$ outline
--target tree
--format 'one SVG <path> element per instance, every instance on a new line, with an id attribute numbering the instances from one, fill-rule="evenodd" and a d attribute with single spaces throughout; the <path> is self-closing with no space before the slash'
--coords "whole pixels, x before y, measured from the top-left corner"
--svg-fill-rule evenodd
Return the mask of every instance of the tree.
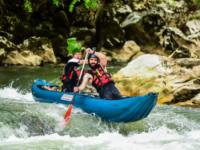
<path id="1" fill-rule="evenodd" d="M 85 7 L 87 9 L 91 9 L 95 10 L 97 6 L 97 0 L 71 0 L 70 4 L 69 2 L 68 10 L 71 14 L 72 13 L 76 4 L 78 3 L 82 3 Z M 33 11 L 31 0 L 24 0 L 24 10 L 29 13 L 32 13 Z M 56 7 L 62 6 L 64 7 L 65 5 L 63 0 L 51 0 L 52 4 Z"/>

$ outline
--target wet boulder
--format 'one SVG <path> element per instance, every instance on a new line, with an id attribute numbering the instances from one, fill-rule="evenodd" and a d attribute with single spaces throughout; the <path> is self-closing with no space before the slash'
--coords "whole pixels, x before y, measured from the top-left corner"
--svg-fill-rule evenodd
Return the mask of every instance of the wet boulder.
<path id="1" fill-rule="evenodd" d="M 181 48 L 177 48 L 171 55 L 172 58 L 190 58 L 191 57 L 191 53 L 189 49 L 185 47 L 179 47 Z"/>
<path id="2" fill-rule="evenodd" d="M 26 50 L 27 51 L 22 51 L 20 52 L 16 50 L 17 51 L 12 51 L 7 54 L 5 59 L 4 59 L 2 63 L 5 65 L 20 65 L 35 66 L 41 65 L 42 61 L 42 57 L 41 57 L 37 55 L 33 54 L 33 52 Z"/>
<path id="3" fill-rule="evenodd" d="M 129 64 L 120 70 L 113 76 L 117 86 L 120 90 L 123 95 L 142 95 L 151 91 L 157 92 L 161 90 L 162 92 L 163 88 L 159 87 L 162 85 L 161 80 L 159 80 L 164 73 L 165 73 L 165 69 L 162 65 L 163 60 L 157 55 L 146 54 L 139 56 L 134 59 L 128 63 Z"/>
<path id="4" fill-rule="evenodd" d="M 163 33 L 159 35 L 161 35 L 159 39 L 160 39 L 160 43 L 163 47 L 164 50 L 167 55 L 172 55 L 169 57 L 176 58 L 186 58 L 195 57 L 196 54 L 194 54 L 193 47 L 195 47 L 197 46 L 195 42 L 187 37 L 180 29 L 173 27 L 167 27 L 162 30 L 161 33 Z"/>
<path id="5" fill-rule="evenodd" d="M 122 3 L 122 1 L 116 1 L 115 3 L 107 2 L 109 1 L 105 2 L 99 10 L 96 20 L 96 35 L 97 49 L 99 49 L 102 47 L 106 48 L 107 49 L 120 48 L 124 45 L 125 41 L 125 35 L 124 31 L 121 27 L 120 24 L 125 16 L 131 12 L 132 11 L 130 7 L 128 5 L 124 6 L 120 3 Z"/>
<path id="6" fill-rule="evenodd" d="M 57 62 L 50 40 L 46 39 L 48 38 L 31 37 L 31 38 L 24 40 L 22 44 L 16 45 L 11 42 L 4 39 L 2 43 L 3 46 L 5 46 L 6 53 L 3 55 L 5 55 L 2 60 L 2 64 L 7 65 L 20 65 L 37 66 L 42 64 L 43 63 L 51 63 L 55 64 Z"/>
<path id="7" fill-rule="evenodd" d="M 57 59 L 56 58 L 53 50 L 51 46 L 46 44 L 47 45 L 42 45 L 42 48 L 44 48 L 36 53 L 37 54 L 42 57 L 43 63 L 49 63 L 56 64 L 57 63 Z"/>
<path id="8" fill-rule="evenodd" d="M 193 98 L 191 99 L 193 106 L 198 105 L 200 105 L 200 93 L 198 94 Z"/>
<path id="9" fill-rule="evenodd" d="M 142 49 L 147 50 L 153 52 L 153 51 L 155 47 L 159 47 L 159 36 L 155 33 L 158 32 L 159 32 L 164 24 L 164 22 L 162 18 L 159 14 L 147 13 L 134 12 L 130 14 L 129 14 L 121 24 L 121 25 L 125 31 L 126 38 L 129 40 L 134 40 Z M 155 46 L 152 46 L 153 45 Z"/>
<path id="10" fill-rule="evenodd" d="M 192 39 L 196 39 L 200 37 L 200 20 L 195 19 L 193 20 L 189 20 L 186 24 L 186 33 L 188 37 L 188 38 Z"/>
<path id="11" fill-rule="evenodd" d="M 96 46 L 92 44 L 94 44 L 93 41 L 94 43 L 93 39 L 96 33 L 96 29 L 95 28 L 91 28 L 83 27 L 84 28 L 76 27 L 72 27 L 71 30 L 70 35 L 73 37 L 78 37 L 76 38 L 84 44 L 82 45 L 86 45 L 92 47 Z"/>
<path id="12" fill-rule="evenodd" d="M 0 48 L 4 48 L 6 52 L 7 51 L 11 51 L 14 50 L 19 49 L 19 47 L 5 37 L 4 36 L 0 36 Z"/>
<path id="13" fill-rule="evenodd" d="M 67 56 L 66 45 L 66 38 L 60 34 L 57 35 L 51 40 L 53 49 L 54 49 L 54 52 L 56 56 L 64 60 L 67 60 Z"/>
<path id="14" fill-rule="evenodd" d="M 0 65 L 2 61 L 5 57 L 6 53 L 4 49 L 2 48 L 0 48 Z"/>
<path id="15" fill-rule="evenodd" d="M 162 61 L 158 55 L 157 55 L 146 54 L 139 56 L 131 61 L 132 62 L 129 62 L 127 66 L 121 69 L 117 74 L 122 75 L 128 77 L 136 76 L 145 78 L 146 77 L 150 78 L 153 77 L 157 77 L 162 74 L 163 70 Z"/>
<path id="16" fill-rule="evenodd" d="M 116 73 L 113 77 L 116 83 L 116 85 L 120 90 L 123 95 L 129 95 L 127 96 L 136 95 L 142 95 L 149 92 L 155 92 L 159 93 L 159 98 L 158 102 L 163 104 L 175 104 L 185 106 L 200 107 L 200 106 L 196 97 L 200 92 L 199 75 L 200 77 L 199 67 L 198 63 L 199 63 L 198 59 L 195 60 L 183 58 L 179 60 L 162 56 L 146 54 L 136 57 L 126 66 Z M 190 62 L 190 65 L 185 65 L 183 62 L 184 60 Z"/>
<path id="17" fill-rule="evenodd" d="M 176 63 L 182 67 L 191 68 L 195 67 L 196 66 L 200 66 L 200 59 L 194 58 L 183 58 L 175 60 Z"/>
<path id="18" fill-rule="evenodd" d="M 174 96 L 170 103 L 171 104 L 175 103 L 184 102 L 190 100 L 195 97 L 199 92 L 200 94 L 200 87 L 198 88 L 186 87 L 184 87 L 178 90 L 179 91 L 174 92 Z"/>
<path id="19" fill-rule="evenodd" d="M 135 56 L 139 54 L 142 54 L 140 47 L 133 41 L 126 41 L 123 47 L 118 49 L 113 49 L 112 51 L 106 50 L 105 49 L 102 51 L 106 52 L 106 56 L 108 56 L 110 61 L 115 62 L 128 62 Z"/>
<path id="20" fill-rule="evenodd" d="M 37 55 L 41 57 L 43 61 L 43 63 L 51 63 L 55 64 L 57 62 L 52 46 L 51 41 L 49 39 L 40 37 L 31 37 L 31 38 L 24 40 L 22 44 L 21 43 L 20 48 L 24 50 L 28 50 L 32 51 L 35 55 Z"/>

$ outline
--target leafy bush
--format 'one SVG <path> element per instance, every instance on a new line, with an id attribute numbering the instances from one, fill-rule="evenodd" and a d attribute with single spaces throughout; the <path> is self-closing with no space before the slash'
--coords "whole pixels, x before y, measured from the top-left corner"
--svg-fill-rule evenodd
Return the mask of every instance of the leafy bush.
<path id="1" fill-rule="evenodd" d="M 68 38 L 67 41 L 67 48 L 68 54 L 73 54 L 77 52 L 80 52 L 82 50 L 82 46 L 81 43 L 78 42 L 75 37 L 70 37 L 72 38 Z"/>
<path id="2" fill-rule="evenodd" d="M 91 9 L 95 10 L 97 7 L 97 1 L 95 0 L 84 0 L 84 5 L 87 9 Z"/>
<path id="3" fill-rule="evenodd" d="M 198 7 L 199 9 L 200 7 L 200 0 L 194 0 Z"/>
<path id="4" fill-rule="evenodd" d="M 74 0 L 70 3 L 69 8 L 69 12 L 72 12 L 74 9 L 75 4 L 78 2 L 80 2 L 80 0 Z"/>
<path id="5" fill-rule="evenodd" d="M 86 9 L 91 9 L 95 10 L 97 6 L 97 0 L 72 0 L 68 7 L 68 11 L 71 12 L 73 12 L 75 5 L 79 2 L 80 2 L 84 5 Z M 33 11 L 32 4 L 30 0 L 24 0 L 24 10 L 27 12 L 32 13 Z M 63 0 L 51 0 L 53 5 L 57 7 L 61 6 L 59 5 L 64 5 L 63 2 Z"/>
<path id="6" fill-rule="evenodd" d="M 32 8 L 32 3 L 28 0 L 24 0 L 24 10 L 30 13 L 32 13 L 33 9 Z"/>
<path id="7" fill-rule="evenodd" d="M 61 0 L 52 0 L 53 5 L 57 7 L 61 4 Z"/>
<path id="8" fill-rule="evenodd" d="M 85 8 L 90 9 L 91 9 L 95 10 L 97 6 L 97 0 L 83 0 L 83 5 L 84 3 Z M 77 3 L 81 1 L 79 0 L 72 0 L 72 1 L 69 6 L 69 12 L 73 12 L 74 8 L 76 4 Z"/>

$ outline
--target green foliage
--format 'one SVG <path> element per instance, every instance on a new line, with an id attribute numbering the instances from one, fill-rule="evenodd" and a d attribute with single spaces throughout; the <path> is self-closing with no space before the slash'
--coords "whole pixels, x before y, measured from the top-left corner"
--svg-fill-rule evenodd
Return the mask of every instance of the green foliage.
<path id="1" fill-rule="evenodd" d="M 59 7 L 60 3 L 61 5 L 61 0 L 52 0 L 52 2 L 54 6 Z"/>
<path id="2" fill-rule="evenodd" d="M 74 9 L 76 3 L 81 1 L 79 0 L 72 0 L 72 1 L 69 6 L 69 12 L 72 12 Z"/>
<path id="3" fill-rule="evenodd" d="M 33 11 L 32 7 L 32 3 L 28 0 L 24 0 L 24 10 L 30 13 L 34 12 Z"/>
<path id="4" fill-rule="evenodd" d="M 83 3 L 86 9 L 91 9 L 95 10 L 97 7 L 97 0 L 83 0 Z M 69 12 L 73 12 L 75 5 L 79 2 L 81 1 L 79 0 L 72 0 L 72 1 L 69 6 Z"/>
<path id="5" fill-rule="evenodd" d="M 84 5 L 87 9 L 91 9 L 95 10 L 97 6 L 97 1 L 95 0 L 84 0 Z"/>
<path id="6" fill-rule="evenodd" d="M 70 37 L 72 38 L 68 38 L 67 41 L 67 48 L 68 54 L 73 54 L 77 52 L 80 52 L 82 50 L 82 46 L 81 43 L 78 42 L 75 37 Z"/>
<path id="7" fill-rule="evenodd" d="M 79 2 L 83 3 L 83 5 L 84 5 L 86 9 L 90 9 L 95 10 L 97 7 L 97 0 L 72 0 L 68 7 L 69 12 L 71 12 L 72 13 L 76 4 Z M 24 0 L 24 10 L 30 13 L 34 12 L 33 11 L 31 0 Z M 62 3 L 64 1 L 60 0 L 51 0 L 53 5 L 57 7 L 59 7 Z"/>
<path id="8" fill-rule="evenodd" d="M 167 1 L 170 6 L 175 7 L 176 7 L 177 3 L 177 1 L 175 0 L 169 0 Z"/>
<path id="9" fill-rule="evenodd" d="M 82 2 L 86 9 L 91 9 L 95 10 L 97 7 L 97 0 L 72 0 L 70 4 L 69 5 L 69 12 L 71 12 L 72 13 L 76 4 L 79 2 Z M 27 12 L 32 13 L 33 11 L 32 3 L 31 0 L 24 0 L 24 10 Z M 51 0 L 53 5 L 57 7 L 58 7 L 62 4 L 62 0 Z"/>
<path id="10" fill-rule="evenodd" d="M 200 7 L 200 0 L 194 0 L 194 2 L 198 7 L 199 9 Z"/>

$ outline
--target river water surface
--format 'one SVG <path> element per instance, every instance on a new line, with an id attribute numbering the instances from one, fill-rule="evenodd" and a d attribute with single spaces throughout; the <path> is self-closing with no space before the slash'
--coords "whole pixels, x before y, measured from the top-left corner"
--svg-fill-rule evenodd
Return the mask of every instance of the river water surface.
<path id="1" fill-rule="evenodd" d="M 56 82 L 62 71 L 62 67 L 57 67 L 48 66 L 44 67 L 37 67 L 31 68 L 15 67 L 0 68 L 0 150 L 48 150 L 46 149 L 60 150 L 64 149 L 69 150 L 170 150 L 200 150 L 200 109 L 196 108 L 186 108 L 171 106 L 157 106 L 147 118 L 136 122 L 128 123 L 110 123 L 103 121 L 99 118 L 92 115 L 87 114 L 76 108 L 73 111 L 71 120 L 68 125 L 64 126 L 63 121 L 63 113 L 67 110 L 67 106 L 55 104 L 46 104 L 35 102 L 32 97 L 31 92 L 31 85 L 34 79 L 40 78 L 55 82 Z M 115 68 L 114 72 L 118 68 L 114 67 Z"/>

